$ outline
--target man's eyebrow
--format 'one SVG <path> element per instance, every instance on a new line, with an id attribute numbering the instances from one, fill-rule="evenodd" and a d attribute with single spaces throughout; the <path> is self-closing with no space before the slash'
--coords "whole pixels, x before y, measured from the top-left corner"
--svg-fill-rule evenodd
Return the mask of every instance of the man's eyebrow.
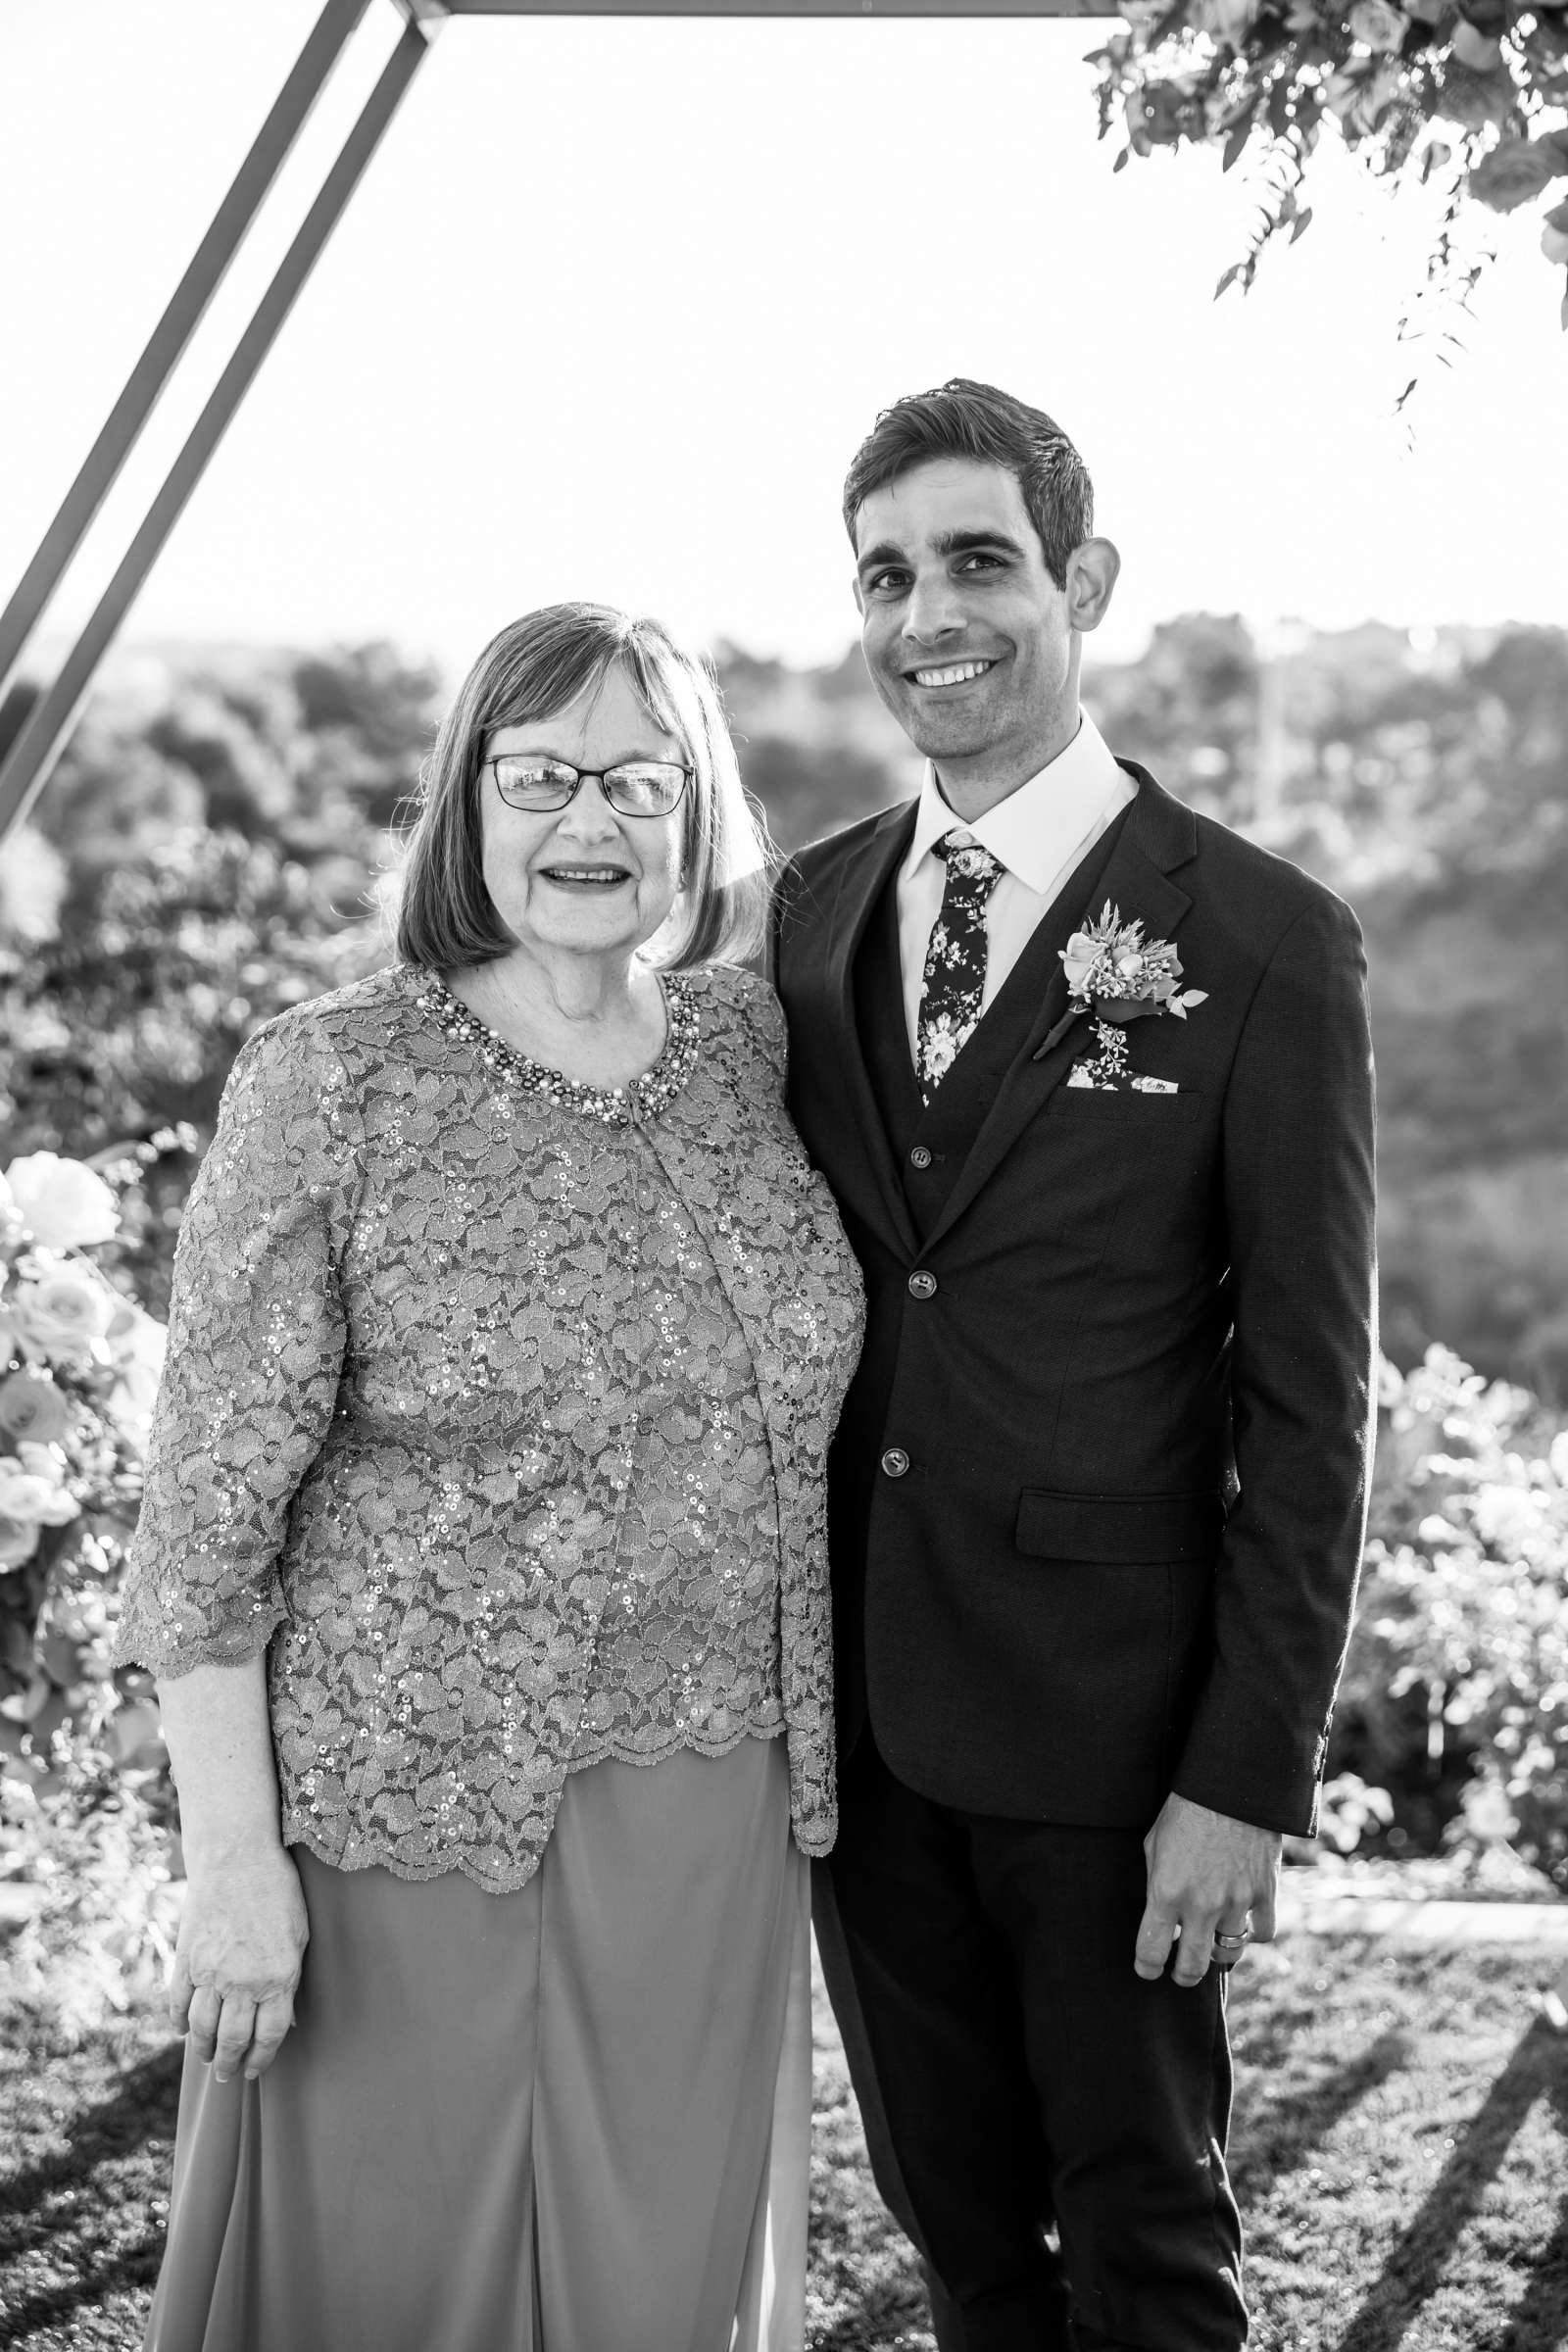
<path id="1" fill-rule="evenodd" d="M 1005 533 L 995 529 L 956 529 L 952 531 L 936 534 L 932 542 L 933 550 L 942 556 L 985 550 L 997 550 L 1023 557 L 1025 549 Z"/>
<path id="2" fill-rule="evenodd" d="M 1023 559 L 1027 550 L 1001 529 L 956 528 L 933 534 L 930 544 L 933 552 L 941 557 L 983 551 L 998 551 Z M 906 564 L 908 559 L 905 550 L 896 543 L 883 541 L 868 550 L 858 564 L 858 573 L 861 574 L 886 564 Z"/>

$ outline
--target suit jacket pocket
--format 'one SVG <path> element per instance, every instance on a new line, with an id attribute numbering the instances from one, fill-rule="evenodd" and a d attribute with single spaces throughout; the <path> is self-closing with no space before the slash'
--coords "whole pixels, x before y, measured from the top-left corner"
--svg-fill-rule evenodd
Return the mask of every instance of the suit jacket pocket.
<path id="1" fill-rule="evenodd" d="M 1070 1086 L 1063 1082 L 1055 1088 L 1046 1108 L 1047 1117 L 1068 1119 L 1080 1117 L 1105 1119 L 1137 1127 L 1141 1133 L 1152 1138 L 1163 1128 L 1197 1118 L 1203 1099 L 1201 1092 L 1183 1088 L 1171 1095 L 1138 1090 L 1111 1090 Z"/>
<path id="2" fill-rule="evenodd" d="M 1218 1550 L 1226 1520 L 1223 1498 L 1216 1493 L 1128 1497 L 1027 1490 L 1021 1494 L 1015 1534 L 1016 1548 L 1027 1554 L 1060 1561 L 1114 1565 L 1161 1565 L 1210 1558 Z"/>

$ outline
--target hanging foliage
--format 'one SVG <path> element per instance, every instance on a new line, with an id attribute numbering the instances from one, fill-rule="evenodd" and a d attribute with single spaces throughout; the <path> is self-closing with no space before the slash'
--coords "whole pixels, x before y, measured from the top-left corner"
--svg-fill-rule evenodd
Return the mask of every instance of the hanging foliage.
<path id="1" fill-rule="evenodd" d="M 1126 141 L 1115 164 L 1186 141 L 1217 147 L 1228 171 L 1252 141 L 1262 142 L 1258 213 L 1245 255 L 1221 276 L 1216 291 L 1252 282 L 1263 248 L 1282 231 L 1294 241 L 1312 220 L 1306 193 L 1311 158 L 1331 125 L 1376 174 L 1433 185 L 1442 199 L 1442 225 L 1427 276 L 1432 290 L 1465 303 L 1491 254 L 1460 232 L 1477 226 L 1479 211 L 1501 215 L 1539 204 L 1541 246 L 1547 260 L 1568 271 L 1568 3 L 1510 0 L 1356 0 L 1349 8 L 1301 0 L 1125 0 L 1126 26 L 1095 53 L 1102 137 L 1120 129 Z M 1561 321 L 1568 330 L 1568 279 L 1565 275 Z"/>

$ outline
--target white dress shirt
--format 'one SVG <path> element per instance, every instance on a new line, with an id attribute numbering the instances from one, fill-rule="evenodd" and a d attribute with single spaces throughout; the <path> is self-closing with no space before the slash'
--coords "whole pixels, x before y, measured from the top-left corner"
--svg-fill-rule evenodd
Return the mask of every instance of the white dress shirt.
<path id="1" fill-rule="evenodd" d="M 944 800 L 933 765 L 927 764 L 913 836 L 896 884 L 903 991 L 911 1055 L 915 1051 L 922 979 L 929 938 L 941 907 L 946 868 L 933 844 L 957 825 L 1004 866 L 986 907 L 987 961 L 981 1013 L 990 1006 L 1062 885 L 1122 808 L 1137 797 L 1138 786 L 1116 763 L 1092 720 L 1082 713 L 1077 736 L 1053 761 L 970 825 L 964 825 Z"/>

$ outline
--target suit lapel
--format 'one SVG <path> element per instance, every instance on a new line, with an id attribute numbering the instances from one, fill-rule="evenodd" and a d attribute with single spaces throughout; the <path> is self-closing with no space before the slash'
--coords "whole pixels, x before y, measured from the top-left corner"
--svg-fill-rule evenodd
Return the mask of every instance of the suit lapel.
<path id="1" fill-rule="evenodd" d="M 840 1080 L 848 1100 L 844 1132 L 860 1163 L 858 1184 L 843 1165 L 834 1171 L 839 1190 L 852 1192 L 868 1219 L 883 1226 L 906 1255 L 915 1250 L 915 1231 L 861 1046 L 855 1015 L 854 965 L 873 909 L 906 851 L 915 820 L 915 803 L 886 810 L 846 861 L 828 923 L 824 964 L 828 1033 L 840 1056 Z"/>
<path id="2" fill-rule="evenodd" d="M 1074 911 L 1073 926 L 1097 917 L 1107 901 L 1124 922 L 1140 916 L 1148 938 L 1173 938 L 1192 903 L 1189 894 L 1169 878 L 1172 871 L 1189 862 L 1197 848 L 1197 827 L 1192 812 L 1166 793 L 1137 763 L 1119 762 L 1139 784 L 1139 795 L 1092 895 L 1094 903 Z M 1044 1107 L 1070 1068 L 1080 1043 L 1080 1021 L 1071 1018 L 1065 970 L 1056 958 L 1023 1048 L 1015 1057 L 938 1219 L 926 1238 L 926 1247 L 939 1240 L 977 1196 L 1013 1144 Z"/>

